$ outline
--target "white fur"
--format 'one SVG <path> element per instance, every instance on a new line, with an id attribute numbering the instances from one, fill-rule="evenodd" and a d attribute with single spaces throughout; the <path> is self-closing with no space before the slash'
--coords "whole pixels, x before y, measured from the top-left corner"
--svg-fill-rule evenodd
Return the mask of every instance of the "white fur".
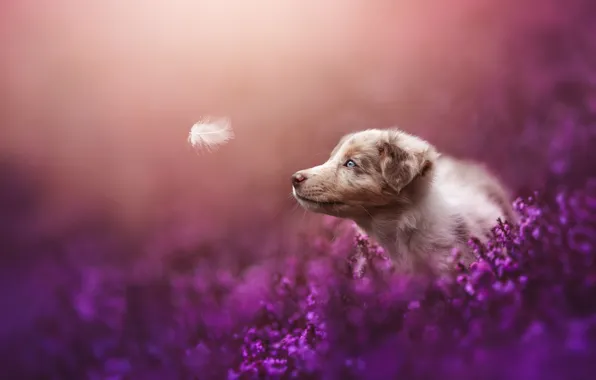
<path id="1" fill-rule="evenodd" d="M 430 188 L 425 196 L 412 208 L 399 215 L 376 215 L 367 220 L 356 220 L 357 225 L 382 245 L 394 260 L 398 271 L 413 272 L 416 262 L 427 264 L 433 272 L 443 273 L 451 270 L 453 266 L 453 248 L 457 248 L 462 254 L 461 260 L 468 265 L 475 259 L 466 242 L 462 242 L 455 233 L 457 220 L 462 217 L 469 234 L 485 242 L 492 227 L 496 225 L 498 217 L 505 221 L 505 212 L 479 187 L 489 176 L 488 172 L 479 171 L 474 180 L 470 180 L 469 176 L 462 176 L 461 172 L 467 170 L 470 164 L 443 156 L 435 164 L 434 178 L 430 183 Z"/>
<path id="2" fill-rule="evenodd" d="M 293 194 L 301 205 L 308 210 L 353 220 L 361 230 L 378 242 L 392 259 L 398 271 L 409 273 L 431 272 L 437 274 L 447 274 L 454 269 L 453 248 L 460 250 L 462 262 L 470 264 L 475 258 L 467 243 L 471 236 L 486 242 L 498 219 L 515 223 L 516 219 L 507 193 L 501 183 L 486 169 L 478 164 L 440 155 L 433 146 L 424 140 L 396 129 L 386 130 L 373 129 L 354 133 L 344 136 L 333 151 L 331 156 L 324 164 L 295 173 L 304 179 L 298 182 L 294 181 Z M 363 165 L 358 170 L 347 168 L 345 164 L 347 159 Z M 370 162 L 377 162 L 381 168 L 375 168 Z"/>

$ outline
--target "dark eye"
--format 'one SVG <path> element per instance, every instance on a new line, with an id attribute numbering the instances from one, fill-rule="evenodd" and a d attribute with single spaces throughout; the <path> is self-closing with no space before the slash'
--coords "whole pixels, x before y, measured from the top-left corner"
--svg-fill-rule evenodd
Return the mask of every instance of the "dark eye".
<path id="1" fill-rule="evenodd" d="M 347 160 L 344 165 L 345 166 L 349 168 L 352 168 L 357 166 L 355 162 L 354 161 L 350 159 L 351 160 Z"/>

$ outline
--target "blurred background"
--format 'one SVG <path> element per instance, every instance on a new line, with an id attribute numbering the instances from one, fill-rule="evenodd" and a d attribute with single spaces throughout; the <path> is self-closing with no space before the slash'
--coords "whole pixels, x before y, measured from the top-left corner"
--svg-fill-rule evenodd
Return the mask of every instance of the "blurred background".
<path id="1" fill-rule="evenodd" d="M 0 259 L 0 307 L 3 311 L 2 334 L 15 336 L 20 329 L 27 330 L 38 316 L 57 312 L 60 302 L 55 289 L 76 282 L 80 272 L 72 257 L 93 266 L 111 262 L 131 278 L 160 273 L 165 253 L 214 240 L 226 243 L 235 260 L 252 260 L 256 241 L 290 242 L 298 230 L 314 226 L 317 218 L 295 210 L 290 195 L 290 174 L 323 161 L 342 134 L 363 128 L 396 126 L 430 140 L 446 153 L 486 161 L 509 185 L 516 195 L 584 178 L 593 166 L 596 119 L 596 3 L 579 0 L 510 0 L 390 1 L 346 0 L 290 1 L 258 0 L 140 2 L 53 0 L 4 1 L 0 7 L 0 211 L 2 255 Z M 198 154 L 185 142 L 191 126 L 204 115 L 230 116 L 237 138 L 212 154 Z"/>

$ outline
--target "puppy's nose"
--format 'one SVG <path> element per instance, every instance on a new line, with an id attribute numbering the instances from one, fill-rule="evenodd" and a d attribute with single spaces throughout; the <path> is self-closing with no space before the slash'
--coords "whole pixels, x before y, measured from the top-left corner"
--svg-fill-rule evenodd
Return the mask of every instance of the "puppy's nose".
<path id="1" fill-rule="evenodd" d="M 293 186 L 297 187 L 298 186 L 304 181 L 307 179 L 305 175 L 299 172 L 296 172 L 292 177 L 292 182 Z"/>

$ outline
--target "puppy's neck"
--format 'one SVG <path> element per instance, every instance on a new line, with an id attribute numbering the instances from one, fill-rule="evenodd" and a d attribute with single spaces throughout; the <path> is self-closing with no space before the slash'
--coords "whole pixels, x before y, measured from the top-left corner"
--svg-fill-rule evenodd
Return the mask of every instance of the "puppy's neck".
<path id="1" fill-rule="evenodd" d="M 423 221 L 423 215 L 417 207 L 407 205 L 395 204 L 382 209 L 378 208 L 369 211 L 368 215 L 359 217 L 354 219 L 357 225 L 368 234 L 372 236 L 384 245 L 397 241 L 399 236 L 408 235 L 415 231 Z"/>
<path id="2" fill-rule="evenodd" d="M 397 195 L 394 202 L 385 206 L 368 209 L 366 214 L 353 219 L 357 225 L 365 232 L 374 238 L 387 249 L 403 249 L 407 247 L 411 238 L 416 232 L 425 231 L 432 227 L 433 215 L 442 214 L 443 208 L 442 199 L 435 185 L 432 173 L 427 173 L 427 175 L 417 178 Z"/>

